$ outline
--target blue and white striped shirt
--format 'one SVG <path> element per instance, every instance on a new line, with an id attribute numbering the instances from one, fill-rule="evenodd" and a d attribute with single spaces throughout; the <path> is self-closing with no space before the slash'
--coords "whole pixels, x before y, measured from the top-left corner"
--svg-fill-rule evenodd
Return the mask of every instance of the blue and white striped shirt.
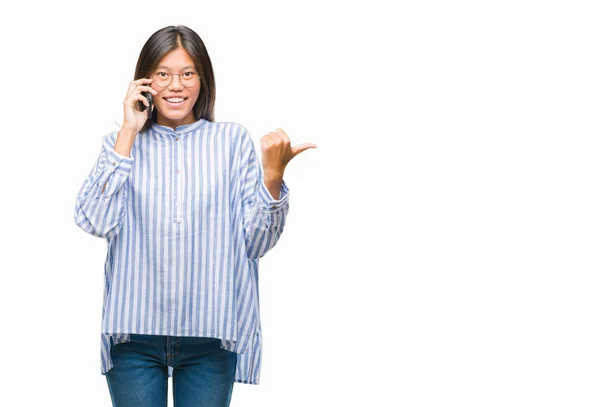
<path id="1" fill-rule="evenodd" d="M 115 344 L 128 341 L 130 334 L 212 337 L 221 339 L 221 348 L 238 353 L 235 382 L 259 384 L 262 354 L 262 337 L 259 308 L 258 277 L 259 258 L 275 245 L 283 231 L 289 206 L 289 190 L 284 180 L 279 199 L 275 201 L 264 184 L 263 173 L 249 131 L 235 122 L 212 122 L 201 119 L 193 123 L 171 128 L 154 123 L 148 130 L 140 133 L 134 141 L 130 158 L 113 151 L 118 131 L 103 136 L 100 156 L 77 195 L 74 215 L 76 224 L 87 233 L 106 239 L 108 248 L 105 264 L 105 281 L 101 333 L 101 374 L 114 367 L 110 356 L 110 337 Z"/>

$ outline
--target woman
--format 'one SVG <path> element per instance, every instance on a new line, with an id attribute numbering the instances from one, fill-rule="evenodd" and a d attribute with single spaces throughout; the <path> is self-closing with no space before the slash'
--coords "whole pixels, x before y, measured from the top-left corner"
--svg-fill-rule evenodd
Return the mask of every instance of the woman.
<path id="1" fill-rule="evenodd" d="M 114 406 L 166 406 L 168 377 L 172 377 L 175 406 L 229 406 L 234 382 L 259 384 L 262 343 L 258 296 L 258 260 L 276 244 L 283 230 L 289 206 L 289 190 L 283 179 L 284 170 L 289 161 L 302 151 L 317 146 L 307 143 L 292 148 L 286 134 L 280 129 L 261 138 L 262 168 L 248 130 L 235 122 L 214 122 L 215 85 L 211 62 L 203 42 L 194 31 L 184 26 L 168 26 L 154 33 L 141 50 L 135 73 L 124 101 L 124 120 L 121 130 L 104 136 L 99 157 L 76 198 L 75 221 L 85 232 L 107 239 L 108 250 L 105 266 L 105 282 L 101 342 L 101 373 L 105 374 Z"/>

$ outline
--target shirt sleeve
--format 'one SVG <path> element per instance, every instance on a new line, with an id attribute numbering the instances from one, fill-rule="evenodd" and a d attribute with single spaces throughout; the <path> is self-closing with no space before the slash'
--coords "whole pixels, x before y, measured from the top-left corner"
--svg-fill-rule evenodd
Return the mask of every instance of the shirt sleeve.
<path id="1" fill-rule="evenodd" d="M 125 207 L 129 184 L 125 182 L 133 167 L 134 158 L 121 155 L 114 151 L 115 139 L 110 134 L 103 137 L 101 152 L 94 166 L 80 189 L 76 199 L 74 218 L 77 225 L 85 231 L 97 237 L 108 238 L 115 236 L 122 228 L 125 212 Z"/>
<path id="2" fill-rule="evenodd" d="M 262 168 L 258 161 L 253 142 L 246 130 L 242 145 L 242 158 L 241 162 L 242 170 L 242 204 L 244 215 L 244 233 L 248 258 L 257 259 L 264 256 L 268 251 L 274 247 L 283 232 L 289 207 L 289 188 L 283 179 L 278 200 L 273 198 L 264 183 L 264 176 Z"/>

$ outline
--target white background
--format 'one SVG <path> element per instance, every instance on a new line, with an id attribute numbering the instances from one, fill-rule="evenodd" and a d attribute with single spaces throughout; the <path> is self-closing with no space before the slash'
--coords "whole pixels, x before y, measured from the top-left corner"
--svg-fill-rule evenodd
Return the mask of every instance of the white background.
<path id="1" fill-rule="evenodd" d="M 600 369 L 599 289 L 600 197 L 598 190 L 600 34 L 599 13 L 594 1 L 301 1 L 255 1 L 99 2 L 93 7 L 80 2 L 17 2 L 0 16 L 2 103 L 0 175 L 2 182 L 1 329 L 4 402 L 11 405 L 110 406 L 106 377 L 100 375 L 100 327 L 106 242 L 79 230 L 73 219 L 76 194 L 98 156 L 102 137 L 122 123 L 122 103 L 143 43 L 156 29 L 179 23 L 194 29 L 207 45 L 217 80 L 216 121 L 236 121 L 249 129 L 255 141 L 280 126 L 295 144 L 314 142 L 319 148 L 304 151 L 291 162 L 284 174 L 292 193 L 287 227 L 278 245 L 261 261 L 260 282 L 264 353 L 260 385 L 235 384 L 231 406 L 245 406 L 599 406 Z"/>

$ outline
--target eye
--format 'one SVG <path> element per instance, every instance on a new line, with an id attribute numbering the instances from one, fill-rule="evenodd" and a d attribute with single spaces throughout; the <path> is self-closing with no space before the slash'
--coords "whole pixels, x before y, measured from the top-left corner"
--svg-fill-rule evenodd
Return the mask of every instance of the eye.
<path id="1" fill-rule="evenodd" d="M 162 78 L 165 78 L 169 76 L 169 74 L 165 72 L 158 72 L 154 74 Z"/>
<path id="2" fill-rule="evenodd" d="M 184 77 L 190 78 L 194 76 L 195 74 L 196 76 L 196 72 L 192 71 L 188 71 L 188 72 L 183 73 Z"/>

